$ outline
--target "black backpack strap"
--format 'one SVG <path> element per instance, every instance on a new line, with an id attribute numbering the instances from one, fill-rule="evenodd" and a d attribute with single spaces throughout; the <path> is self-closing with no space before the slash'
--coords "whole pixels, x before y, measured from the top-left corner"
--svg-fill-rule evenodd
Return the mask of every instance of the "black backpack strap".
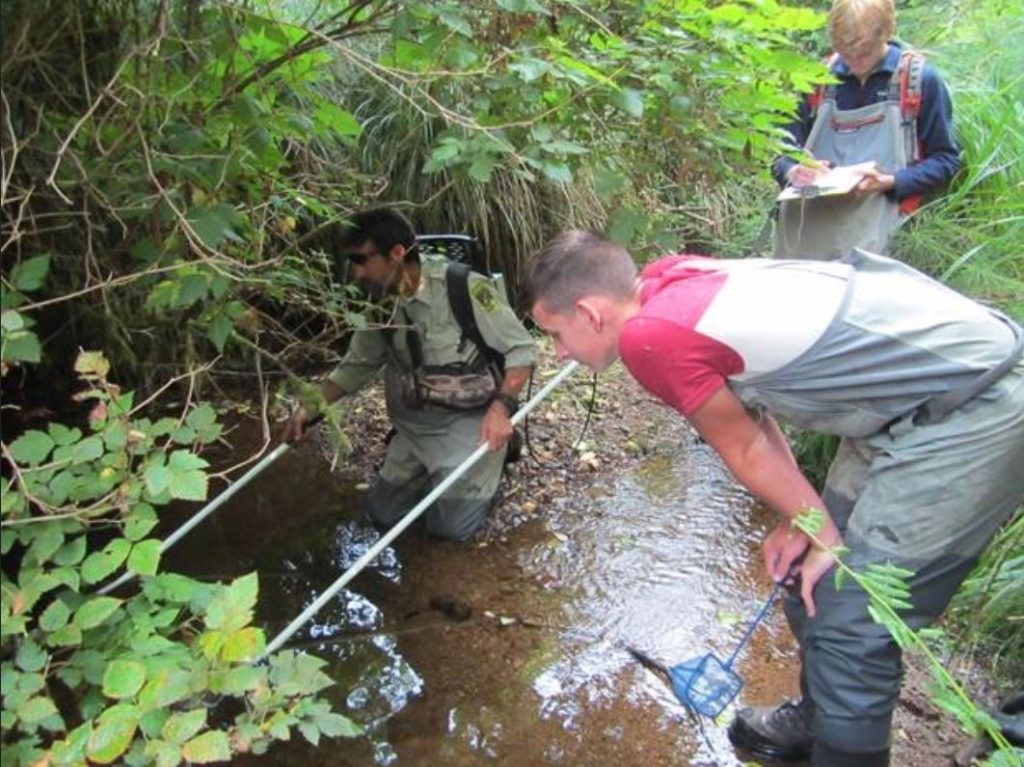
<path id="1" fill-rule="evenodd" d="M 487 344 L 480 333 L 473 311 L 469 287 L 469 278 L 472 268 L 468 264 L 452 260 L 446 268 L 446 283 L 450 306 L 462 333 L 462 345 L 467 340 L 471 341 L 488 362 L 503 369 L 503 356 Z"/>
<path id="2" fill-rule="evenodd" d="M 424 360 L 422 348 L 422 342 L 418 330 L 406 311 L 402 309 L 406 326 L 406 343 L 413 370 L 420 370 L 424 364 Z M 381 329 L 385 343 L 393 359 L 402 368 L 406 367 L 398 354 L 395 346 L 394 333 L 396 329 L 393 324 L 388 324 Z"/>

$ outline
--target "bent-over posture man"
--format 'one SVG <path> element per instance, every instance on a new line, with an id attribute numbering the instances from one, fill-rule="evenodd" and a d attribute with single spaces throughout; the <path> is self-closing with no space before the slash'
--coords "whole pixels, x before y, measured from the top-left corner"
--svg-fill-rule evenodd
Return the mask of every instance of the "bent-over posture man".
<path id="1" fill-rule="evenodd" d="M 751 259 L 724 261 L 692 256 L 670 256 L 648 265 L 640 275 L 627 251 L 595 234 L 570 230 L 547 244 L 531 263 L 526 287 L 533 318 L 553 337 L 559 357 L 571 357 L 600 372 L 619 357 L 642 386 L 685 416 L 744 486 L 781 514 L 780 523 L 762 544 L 766 567 L 777 582 L 796 566 L 800 593 L 787 596 L 786 613 L 801 650 L 803 699 L 771 709 L 742 709 L 729 731 L 734 741 L 767 761 L 811 758 L 816 767 L 875 767 L 889 764 L 891 718 L 901 683 L 901 652 L 887 630 L 869 617 L 866 596 L 851 578 L 836 585 L 831 555 L 791 524 L 794 518 L 811 507 L 826 512 L 818 537 L 825 547 L 847 546 L 846 562 L 855 569 L 886 562 L 910 569 L 913 607 L 901 614 L 915 629 L 935 621 L 994 533 L 1024 501 L 1024 367 L 1020 326 L 897 261 L 857 250 L 841 261 Z M 802 474 L 773 416 L 777 415 L 803 428 L 841 435 L 842 441 L 821 496 Z"/>
<path id="2" fill-rule="evenodd" d="M 419 256 L 412 224 L 397 209 L 381 208 L 356 213 L 342 239 L 343 254 L 354 277 L 370 296 L 388 308 L 387 326 L 356 329 L 346 354 L 321 387 L 328 403 L 360 389 L 383 370 L 388 414 L 395 430 L 382 468 L 369 493 L 368 509 L 373 522 L 381 528 L 393 525 L 485 441 L 491 449 L 426 512 L 426 529 L 435 536 L 458 540 L 468 539 L 484 520 L 497 490 L 512 429 L 510 418 L 518 407 L 518 397 L 535 361 L 537 345 L 507 303 L 499 297 L 498 286 L 481 273 L 468 275 L 468 292 L 476 327 L 487 346 L 504 356 L 504 370 L 491 393 L 481 393 L 481 381 L 487 378 L 486 354 L 465 336 L 450 301 L 449 260 L 443 256 Z M 292 416 L 285 433 L 286 440 L 301 437 L 308 413 L 300 406 Z"/>

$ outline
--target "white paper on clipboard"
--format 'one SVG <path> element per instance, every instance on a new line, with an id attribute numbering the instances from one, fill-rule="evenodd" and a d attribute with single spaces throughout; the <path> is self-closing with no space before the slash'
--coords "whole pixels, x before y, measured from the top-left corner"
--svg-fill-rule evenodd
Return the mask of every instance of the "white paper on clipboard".
<path id="1" fill-rule="evenodd" d="M 867 170 L 873 169 L 875 164 L 871 161 L 854 165 L 834 167 L 818 177 L 814 183 L 802 186 L 787 186 L 777 197 L 778 201 L 807 199 L 823 196 L 842 195 L 851 193 L 856 187 Z"/>

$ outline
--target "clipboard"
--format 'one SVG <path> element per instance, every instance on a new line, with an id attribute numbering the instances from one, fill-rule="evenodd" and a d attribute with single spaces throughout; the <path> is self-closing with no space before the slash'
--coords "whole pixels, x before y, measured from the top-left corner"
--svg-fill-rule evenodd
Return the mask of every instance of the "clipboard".
<path id="1" fill-rule="evenodd" d="M 837 196 L 851 193 L 859 183 L 866 171 L 875 165 L 872 161 L 859 164 L 832 168 L 818 178 L 815 183 L 801 186 L 794 186 L 790 185 L 783 189 L 777 197 L 778 201 L 811 199 L 826 196 Z"/>

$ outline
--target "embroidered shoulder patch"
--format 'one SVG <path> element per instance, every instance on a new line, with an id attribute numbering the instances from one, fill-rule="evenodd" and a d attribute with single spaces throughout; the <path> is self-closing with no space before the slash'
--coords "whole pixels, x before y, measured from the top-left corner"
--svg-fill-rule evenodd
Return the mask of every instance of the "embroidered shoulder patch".
<path id="1" fill-rule="evenodd" d="M 491 280 L 487 279 L 479 279 L 472 281 L 470 288 L 470 295 L 473 302 L 479 306 L 487 313 L 492 313 L 498 310 L 499 306 L 499 299 L 497 291 Z"/>

